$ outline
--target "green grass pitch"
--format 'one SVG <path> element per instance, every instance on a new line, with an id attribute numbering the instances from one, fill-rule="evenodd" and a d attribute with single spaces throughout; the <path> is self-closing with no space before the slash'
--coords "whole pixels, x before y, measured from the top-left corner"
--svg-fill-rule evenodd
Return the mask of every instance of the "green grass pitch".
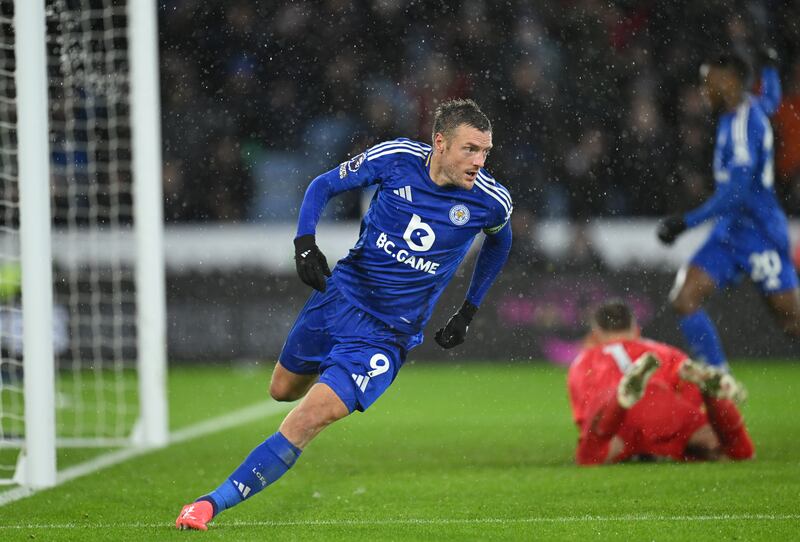
<path id="1" fill-rule="evenodd" d="M 173 522 L 182 505 L 219 484 L 255 445 L 275 430 L 282 413 L 150 453 L 0 508 L 0 540 L 477 540 L 796 540 L 800 525 L 800 363 L 734 363 L 735 371 L 752 392 L 743 411 L 758 450 L 753 462 L 706 464 L 629 464 L 598 468 L 578 468 L 571 463 L 576 434 L 568 412 L 564 369 L 538 364 L 471 363 L 457 364 L 412 363 L 403 369 L 393 387 L 365 414 L 356 414 L 326 430 L 305 452 L 295 467 L 274 486 L 215 519 L 208 533 L 175 531 Z M 217 367 L 177 368 L 170 372 L 170 405 L 174 430 L 264 399 L 270 367 L 245 369 Z M 86 459 L 86 451 L 63 451 L 58 458 L 62 466 Z"/>

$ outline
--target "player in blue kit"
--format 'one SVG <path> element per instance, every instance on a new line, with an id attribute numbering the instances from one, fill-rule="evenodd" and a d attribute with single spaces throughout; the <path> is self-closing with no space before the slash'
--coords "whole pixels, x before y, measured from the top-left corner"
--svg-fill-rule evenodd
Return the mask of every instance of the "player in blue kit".
<path id="1" fill-rule="evenodd" d="M 278 401 L 303 400 L 286 416 L 278 431 L 254 449 L 242 464 L 215 490 L 184 507 L 176 521 L 176 527 L 206 530 L 212 517 L 259 492 L 290 469 L 308 443 L 327 426 L 357 410 L 364 411 L 383 394 L 395 378 L 409 351 L 422 342 L 422 332 L 442 291 L 450 281 L 478 233 L 486 232 L 464 304 L 434 336 L 438 344 L 447 349 L 463 343 L 470 323 L 489 288 L 503 266 L 511 246 L 511 197 L 483 168 L 493 141 L 490 121 L 472 100 L 451 100 L 440 105 L 435 112 L 431 146 L 402 138 L 377 145 L 312 181 L 301 205 L 295 248 L 296 269 L 302 281 L 315 289 L 290 331 L 273 374 L 269 394 Z M 377 184 L 377 190 L 362 223 L 356 246 L 331 271 L 315 240 L 316 227 L 326 203 L 338 193 Z"/>
<path id="2" fill-rule="evenodd" d="M 780 85 L 776 69 L 768 65 L 762 72 L 762 95 L 754 96 L 745 91 L 750 69 L 746 61 L 735 55 L 722 55 L 703 65 L 701 72 L 705 92 L 712 107 L 719 115 L 713 166 L 716 189 L 711 198 L 701 206 L 685 214 L 668 217 L 659 224 L 658 235 L 662 242 L 671 245 L 681 233 L 708 220 L 716 220 L 711 234 L 705 243 L 678 274 L 670 298 L 672 306 L 681 317 L 680 326 L 694 356 L 716 366 L 728 367 L 718 334 L 702 305 L 714 292 L 737 282 L 745 273 L 759 289 L 783 330 L 792 336 L 800 336 L 800 297 L 798 293 L 798 279 L 790 257 L 787 219 L 778 202 L 773 185 L 773 134 L 768 117 L 780 103 Z"/>

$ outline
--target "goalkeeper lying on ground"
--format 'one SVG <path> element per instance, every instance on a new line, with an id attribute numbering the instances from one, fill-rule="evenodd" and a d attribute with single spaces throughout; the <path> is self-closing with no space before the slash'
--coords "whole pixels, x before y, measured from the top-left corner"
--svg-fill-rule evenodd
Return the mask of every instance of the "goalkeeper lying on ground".
<path id="1" fill-rule="evenodd" d="M 576 456 L 577 462 L 582 465 L 613 463 L 636 458 L 670 458 L 680 461 L 690 460 L 749 459 L 754 456 L 754 448 L 736 404 L 745 399 L 745 390 L 732 376 L 714 367 L 689 359 L 686 354 L 671 346 L 641 338 L 638 326 L 629 307 L 619 301 L 610 301 L 598 308 L 592 316 L 589 346 L 572 362 L 568 377 L 568 387 L 574 420 L 580 432 Z"/>

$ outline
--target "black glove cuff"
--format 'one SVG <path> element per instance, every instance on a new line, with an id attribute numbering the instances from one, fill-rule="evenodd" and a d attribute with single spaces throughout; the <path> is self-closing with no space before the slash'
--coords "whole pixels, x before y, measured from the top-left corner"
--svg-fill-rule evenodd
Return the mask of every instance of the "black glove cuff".
<path id="1" fill-rule="evenodd" d="M 477 311 L 478 307 L 470 302 L 465 300 L 462 306 L 458 311 L 465 319 L 468 325 L 470 323 Z"/>
<path id="2" fill-rule="evenodd" d="M 312 249 L 316 246 L 315 235 L 308 234 L 306 235 L 300 236 L 294 239 L 294 244 L 296 253 L 299 254 Z"/>

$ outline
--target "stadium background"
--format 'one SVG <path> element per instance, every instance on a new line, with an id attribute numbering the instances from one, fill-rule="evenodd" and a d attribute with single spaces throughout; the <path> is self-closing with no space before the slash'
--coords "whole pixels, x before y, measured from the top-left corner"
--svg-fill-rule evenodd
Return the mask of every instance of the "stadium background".
<path id="1" fill-rule="evenodd" d="M 469 342 L 448 354 L 430 342 L 411 354 L 408 366 L 375 408 L 337 424 L 304 452 L 302 464 L 266 494 L 225 514 L 204 537 L 212 539 L 352 540 L 600 539 L 789 540 L 796 538 L 800 426 L 795 422 L 800 374 L 790 345 L 774 330 L 763 306 L 749 287 L 715 299 L 710 309 L 733 359 L 735 373 L 752 392 L 744 413 L 758 447 L 758 461 L 740 463 L 623 465 L 601 469 L 576 469 L 573 460 L 575 439 L 561 367 L 523 361 L 566 361 L 583 336 L 585 309 L 595 300 L 617 294 L 631 301 L 648 334 L 680 344 L 675 319 L 663 305 L 676 268 L 704 238 L 701 227 L 667 250 L 654 240 L 658 215 L 694 205 L 711 191 L 708 159 L 713 121 L 701 109 L 696 87 L 697 63 L 705 47 L 733 40 L 749 52 L 768 40 L 779 48 L 785 95 L 779 148 L 797 150 L 796 135 L 798 12 L 782 3 L 536 2 L 430 4 L 419 2 L 273 2 L 160 0 L 168 298 L 170 446 L 159 450 L 58 448 L 60 487 L 30 495 L 24 486 L 0 492 L 0 540 L 162 540 L 187 537 L 173 528 L 177 505 L 210 489 L 292 406 L 267 400 L 265 389 L 276 353 L 308 291 L 294 275 L 292 238 L 297 205 L 309 178 L 378 140 L 403 134 L 425 139 L 434 100 L 457 95 L 477 98 L 495 120 L 496 151 L 490 169 L 516 192 L 516 242 L 510 263 L 473 324 Z M 106 270 L 134 268 L 137 250 L 130 234 L 130 199 L 110 203 L 105 185 L 128 185 L 127 125 L 113 117 L 128 113 L 96 103 L 97 131 L 76 131 L 72 140 L 99 139 L 97 155 L 63 147 L 62 84 L 50 89 L 57 121 L 51 140 L 54 185 L 64 184 L 65 170 L 81 185 L 99 188 L 95 202 L 76 192 L 56 191 L 53 242 L 57 299 L 66 299 L 65 281 L 73 280 L 79 293 L 58 311 L 63 336 L 82 336 L 58 359 L 63 370 L 72 355 L 86 363 L 58 373 L 57 417 L 92 428 L 104 415 L 133 424 L 135 380 L 128 370 L 113 384 L 105 360 L 112 345 L 118 358 L 134 359 L 133 284 L 126 273 L 111 285 Z M 122 55 L 94 70 L 82 60 L 98 43 L 82 35 L 103 33 L 117 44 L 124 20 L 99 9 L 90 14 L 105 21 L 53 28 L 68 54 L 49 53 L 64 75 L 94 76 L 113 72 Z M 355 194 L 332 206 L 318 239 L 331 262 L 344 255 L 356 236 L 362 196 Z M 435 329 L 461 301 L 472 259 L 448 291 L 430 325 Z M 99 168 L 87 177 L 85 166 L 111 149 L 122 164 L 116 177 Z M 47 0 L 74 13 L 87 5 L 124 7 L 125 0 Z M 779 187 L 789 209 L 794 209 L 791 177 L 784 168 Z M 85 236 L 96 236 L 95 261 L 73 246 Z M 115 409 L 102 406 L 112 387 L 124 396 Z M 93 294 L 116 295 L 113 315 Z M 84 121 L 87 107 L 75 99 L 73 116 Z M 123 231 L 105 236 L 110 214 Z M 67 197 L 75 216 L 64 220 Z"/>
<path id="2" fill-rule="evenodd" d="M 696 206 L 714 190 L 710 170 L 714 120 L 704 109 L 698 85 L 698 67 L 705 54 L 730 46 L 754 60 L 765 43 L 778 49 L 785 98 L 775 117 L 777 186 L 789 214 L 800 213 L 800 8 L 796 3 L 765 1 L 713 2 L 556 1 L 495 3 L 478 0 L 452 3 L 365 1 L 273 2 L 165 0 L 159 10 L 169 311 L 169 352 L 172 360 L 274 359 L 307 291 L 293 275 L 291 237 L 299 203 L 310 179 L 375 142 L 403 135 L 428 141 L 431 113 L 440 99 L 472 96 L 493 120 L 495 147 L 487 166 L 513 193 L 515 242 L 509 267 L 476 321 L 470 355 L 483 358 L 568 360 L 583 333 L 586 307 L 606 295 L 620 295 L 634 302 L 647 334 L 680 343 L 675 319 L 664 307 L 675 268 L 702 239 L 695 235 L 672 250 L 660 247 L 652 233 L 655 217 Z M 771 328 L 766 312 L 746 285 L 743 294 L 721 297 L 710 307 L 732 356 L 787 355 L 791 344 Z M 365 195 L 350 192 L 329 205 L 320 241 L 330 260 L 337 260 L 354 241 Z M 462 277 L 450 288 L 430 326 L 437 326 L 458 303 L 466 279 Z M 416 355 L 428 359 L 451 355 L 426 344 Z"/>
<path id="3" fill-rule="evenodd" d="M 785 99 L 776 117 L 778 184 L 792 213 L 800 211 L 800 149 L 796 108 L 800 97 L 799 29 L 800 7 L 794 2 L 760 1 L 710 2 L 600 1 L 491 2 L 327 1 L 266 2 L 166 0 L 160 12 L 164 142 L 166 167 L 167 218 L 171 221 L 293 221 L 303 190 L 309 179 L 369 145 L 401 135 L 429 142 L 432 110 L 442 98 L 474 97 L 493 121 L 495 146 L 488 166 L 514 193 L 517 216 L 585 218 L 596 216 L 655 216 L 698 205 L 712 189 L 709 169 L 713 122 L 703 111 L 698 85 L 698 67 L 704 55 L 729 45 L 751 57 L 757 47 L 769 42 L 780 50 Z M 336 218 L 356 218 L 359 198 L 352 197 L 337 208 Z"/>

